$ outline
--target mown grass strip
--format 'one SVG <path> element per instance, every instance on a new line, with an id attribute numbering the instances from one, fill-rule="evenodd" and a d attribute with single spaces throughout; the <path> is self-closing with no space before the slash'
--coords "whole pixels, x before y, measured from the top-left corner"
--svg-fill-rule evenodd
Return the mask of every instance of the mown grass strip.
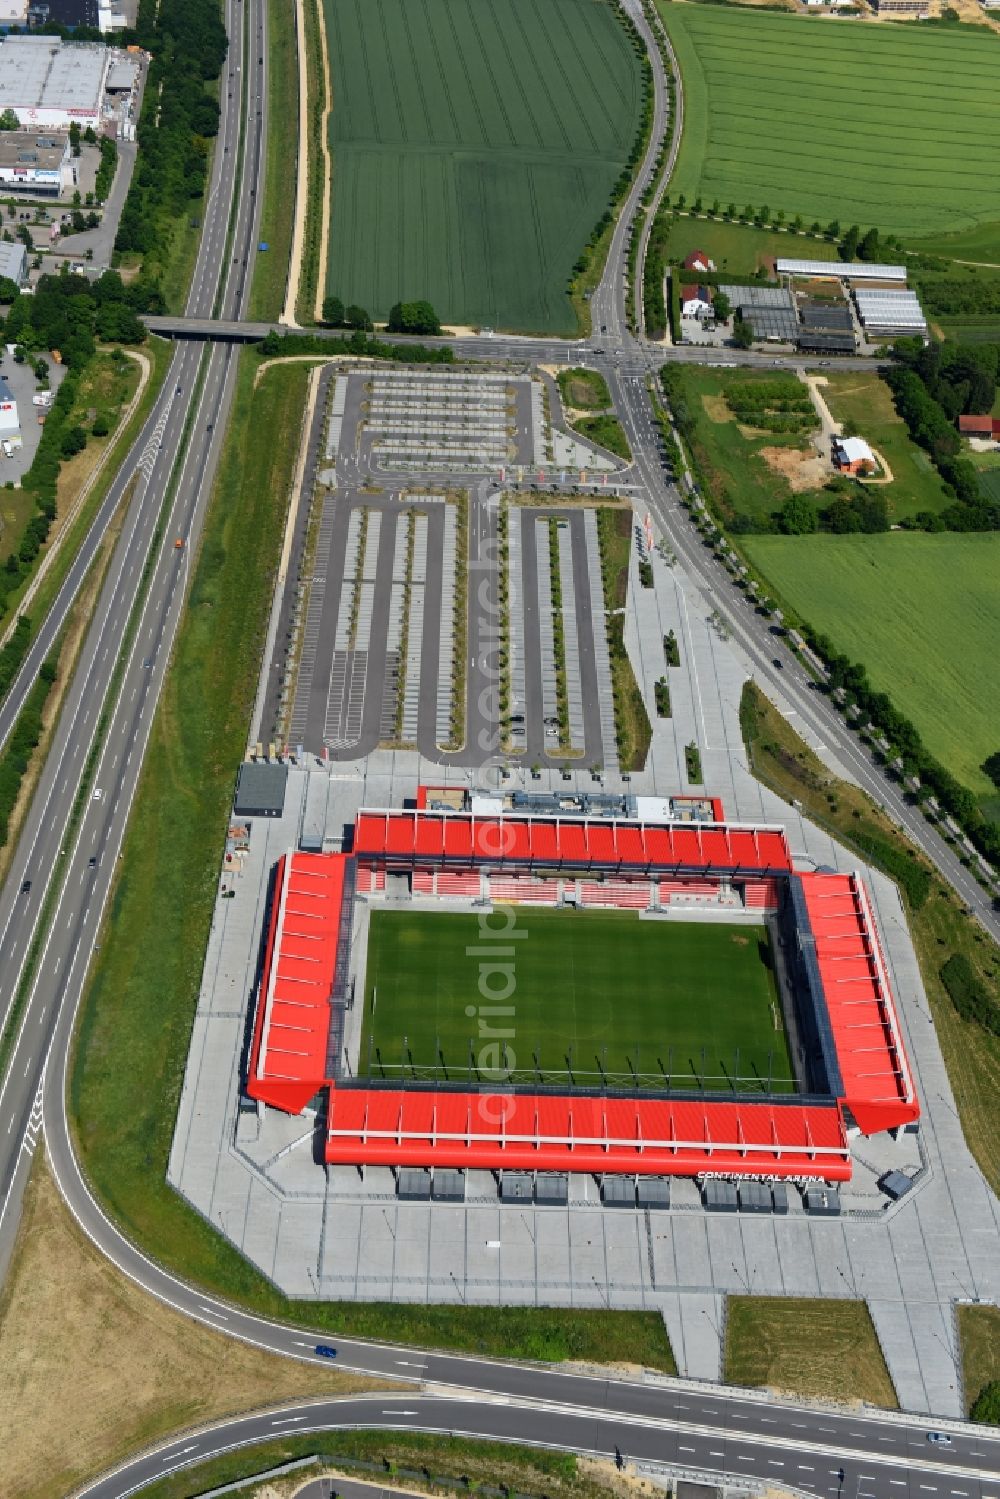
<path id="1" fill-rule="evenodd" d="M 241 357 L 232 420 L 185 614 L 156 718 L 110 909 L 108 931 L 83 1001 L 70 1082 L 69 1113 L 84 1170 L 106 1209 L 136 1244 L 181 1277 L 272 1317 L 355 1335 L 518 1357 L 635 1362 L 670 1373 L 675 1367 L 662 1321 L 658 1314 L 506 1307 L 446 1307 L 326 1302 L 304 1307 L 285 1298 L 166 1184 L 166 1169 L 212 912 L 236 769 L 243 755 L 270 605 L 269 590 L 280 552 L 285 503 L 295 463 L 308 370 L 299 364 L 273 366 L 253 390 L 258 354 L 247 350 Z"/>
<path id="2" fill-rule="evenodd" d="M 291 176 L 298 166 L 298 95 L 296 33 L 293 6 L 268 6 L 266 10 L 268 86 L 267 127 L 259 240 L 269 246 L 267 252 L 258 252 L 247 313 L 251 320 L 277 321 L 283 309 L 290 259 L 296 197 Z"/>
<path id="3" fill-rule="evenodd" d="M 862 1301 L 741 1296 L 727 1299 L 725 1354 L 725 1379 L 733 1384 L 755 1387 L 776 1387 L 799 1396 L 855 1401 L 859 1399 L 879 1407 L 896 1410 L 898 1402 L 867 1306 Z"/>

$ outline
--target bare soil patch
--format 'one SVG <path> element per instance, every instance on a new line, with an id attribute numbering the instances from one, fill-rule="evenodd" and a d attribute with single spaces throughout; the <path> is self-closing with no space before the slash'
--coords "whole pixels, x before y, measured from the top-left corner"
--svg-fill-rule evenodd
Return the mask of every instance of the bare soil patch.
<path id="1" fill-rule="evenodd" d="M 793 492 L 803 492 L 821 488 L 828 476 L 828 470 L 822 458 L 809 450 L 776 446 L 760 448 L 759 454 L 771 471 L 785 478 Z"/>
<path id="2" fill-rule="evenodd" d="M 4 1410 L 3 1487 L 4 1499 L 55 1499 L 75 1490 L 85 1479 L 150 1442 L 206 1420 L 291 1399 L 385 1386 L 265 1354 L 196 1324 L 160 1304 L 119 1273 L 80 1232 L 61 1199 L 46 1163 L 39 1157 L 27 1191 L 15 1253 L 0 1302 L 0 1408 Z"/>

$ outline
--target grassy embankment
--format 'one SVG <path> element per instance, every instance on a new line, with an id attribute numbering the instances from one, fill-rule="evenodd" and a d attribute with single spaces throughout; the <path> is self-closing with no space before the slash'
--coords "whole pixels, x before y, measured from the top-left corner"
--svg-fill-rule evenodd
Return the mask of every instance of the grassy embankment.
<path id="1" fill-rule="evenodd" d="M 755 686 L 746 684 L 741 709 L 741 723 L 754 775 L 786 801 L 800 803 L 806 816 L 896 880 L 904 894 L 904 904 L 936 1030 L 967 1144 L 994 1191 L 1000 1191 L 1000 1039 L 958 1014 L 940 978 L 941 967 L 952 953 L 962 953 L 996 1002 L 1000 1001 L 1000 952 L 964 910 L 958 898 L 938 878 L 901 833 L 861 790 L 834 777 Z"/>
<path id="2" fill-rule="evenodd" d="M 614 1491 L 615 1471 L 611 1459 L 601 1465 L 558 1452 L 464 1438 L 401 1432 L 335 1432 L 311 1437 L 282 1437 L 249 1451 L 235 1452 L 173 1478 L 164 1479 L 144 1491 L 144 1499 L 189 1499 L 249 1474 L 261 1473 L 296 1458 L 318 1455 L 320 1462 L 296 1475 L 296 1486 L 327 1471 L 342 1471 L 355 1478 L 405 1485 L 408 1491 L 445 1494 L 474 1492 L 482 1485 L 553 1499 L 607 1499 Z M 427 1472 L 433 1476 L 435 1487 L 427 1487 Z M 367 1465 L 358 1471 L 353 1465 L 358 1463 Z"/>
<path id="3" fill-rule="evenodd" d="M 725 1379 L 731 1384 L 754 1387 L 770 1387 L 801 1396 L 853 1401 L 862 1400 L 882 1408 L 897 1409 L 896 1394 L 866 1305 L 862 1301 L 844 1300 L 730 1296 L 727 1303 L 725 1355 Z"/>
<path id="4" fill-rule="evenodd" d="M 607 634 L 614 701 L 618 755 L 621 770 L 639 769 L 644 765 L 652 735 L 652 726 L 624 644 L 624 609 L 627 603 L 633 520 L 631 507 L 616 508 L 603 505 L 598 511 L 598 521 Z M 595 628 L 600 628 L 600 621 L 595 619 Z"/>
<path id="5" fill-rule="evenodd" d="M 970 1411 L 982 1389 L 992 1381 L 1000 1380 L 1000 1308 L 993 1306 L 960 1305 L 957 1310 L 963 1361 L 964 1384 L 967 1406 Z"/>
<path id="6" fill-rule="evenodd" d="M 289 268 L 295 203 L 295 174 L 298 152 L 298 74 L 295 18 L 293 6 L 270 6 L 266 9 L 268 86 L 267 127 L 259 240 L 269 246 L 267 252 L 258 252 L 247 313 L 251 320 L 275 321 L 282 311 Z"/>
<path id="7" fill-rule="evenodd" d="M 614 411 L 606 381 L 599 372 L 580 368 L 559 371 L 557 378 L 567 421 L 571 428 L 621 459 L 631 461 L 631 450 L 624 430 Z"/>
<path id="8" fill-rule="evenodd" d="M 322 1303 L 306 1308 L 288 1301 L 165 1184 L 166 1164 L 197 994 L 236 766 L 242 757 L 290 480 L 294 467 L 308 368 L 298 364 L 272 367 L 253 391 L 257 355 L 243 354 L 231 428 L 186 611 L 153 733 L 109 918 L 115 939 L 104 943 L 84 1001 L 69 1104 L 84 1167 L 111 1214 L 136 1242 L 188 1279 L 275 1317 L 362 1335 L 517 1356 L 639 1362 L 668 1371 L 674 1366 L 661 1319 L 656 1314 L 501 1307 L 416 1307 Z"/>
<path id="9" fill-rule="evenodd" d="M 323 0 L 304 0 L 304 39 L 307 62 L 307 86 L 308 164 L 306 178 L 306 208 L 295 316 L 303 326 L 314 324 L 317 289 L 325 269 L 321 264 L 323 199 L 326 189 L 323 149 L 323 127 L 327 98 L 327 87 L 319 29 L 319 6 Z"/>

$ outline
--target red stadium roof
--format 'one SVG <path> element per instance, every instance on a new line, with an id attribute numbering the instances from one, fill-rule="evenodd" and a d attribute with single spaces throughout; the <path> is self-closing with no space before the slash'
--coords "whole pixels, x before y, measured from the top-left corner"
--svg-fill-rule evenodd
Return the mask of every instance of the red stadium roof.
<path id="1" fill-rule="evenodd" d="M 866 1135 L 917 1119 L 918 1107 L 876 931 L 864 887 L 855 875 L 805 873 L 800 876 L 816 948 L 816 952 L 843 1082 L 842 1100 Z"/>
<path id="2" fill-rule="evenodd" d="M 432 862 L 570 864 L 610 867 L 724 869 L 790 871 L 791 857 L 781 828 L 717 824 L 650 824 L 605 818 L 524 814 L 478 817 L 470 813 L 433 810 L 399 811 L 362 810 L 356 821 L 354 851 L 358 858 L 405 864 L 421 858 Z"/>
<path id="3" fill-rule="evenodd" d="M 731 1173 L 847 1180 L 851 1172 L 849 1150 L 839 1109 L 832 1106 L 580 1097 L 523 1094 L 352 1089 L 331 1087 L 325 1155 L 328 1163 L 431 1164 L 444 1167 L 678 1174 Z"/>
<path id="4" fill-rule="evenodd" d="M 298 852 L 279 860 L 266 952 L 263 982 L 258 1004 L 248 1086 L 250 1096 L 292 1112 L 299 1112 L 325 1083 L 331 995 L 337 954 L 339 921 L 347 855 L 315 855 Z"/>
<path id="5" fill-rule="evenodd" d="M 249 1071 L 249 1095 L 290 1112 L 299 1112 L 324 1084 L 329 1086 L 327 1162 L 683 1174 L 719 1173 L 849 1179 L 851 1166 L 842 1106 L 867 1134 L 913 1121 L 919 1112 L 872 913 L 862 881 L 852 875 L 805 873 L 801 881 L 842 1080 L 841 1097 L 828 1103 L 631 1098 L 339 1087 L 327 1076 L 327 1047 L 346 869 L 351 856 L 294 853 L 279 861 Z M 459 812 L 362 810 L 356 820 L 354 852 L 361 863 L 407 866 L 614 866 L 629 871 L 688 868 L 706 871 L 791 872 L 791 860 L 782 829 L 725 824 L 669 825 L 531 814 L 481 817 Z"/>

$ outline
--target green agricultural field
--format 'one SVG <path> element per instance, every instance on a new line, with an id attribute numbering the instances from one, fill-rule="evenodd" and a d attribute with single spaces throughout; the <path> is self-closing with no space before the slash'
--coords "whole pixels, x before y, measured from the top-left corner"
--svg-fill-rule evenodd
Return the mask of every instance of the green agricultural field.
<path id="1" fill-rule="evenodd" d="M 638 1072 L 646 1086 L 663 1086 L 669 1073 L 675 1085 L 730 1090 L 737 1072 L 746 1088 L 766 1087 L 768 1076 L 788 1089 L 792 1075 L 765 929 L 728 924 L 644 922 L 634 912 L 571 911 L 518 906 L 514 928 L 527 934 L 518 942 L 493 943 L 499 963 L 513 949 L 511 994 L 502 1000 L 483 998 L 479 986 L 484 944 L 479 916 L 470 913 L 372 911 L 359 1071 L 377 1076 L 475 1077 L 475 1066 L 526 1083 L 536 1078 L 535 1064 L 548 1081 L 599 1085 L 602 1071 L 628 1085 Z M 495 995 L 508 985 L 505 972 L 485 980 Z"/>
<path id="2" fill-rule="evenodd" d="M 447 322 L 563 334 L 578 331 L 567 287 L 573 264 L 606 206 L 639 127 L 642 79 L 638 59 L 608 0 L 377 0 L 325 0 L 333 76 L 332 145 L 334 154 L 332 223 L 326 278 L 328 291 L 383 318 L 397 299 L 428 298 Z"/>
<path id="3" fill-rule="evenodd" d="M 996 710 L 996 663 L 1000 656 L 1000 533 L 927 535 L 900 532 L 874 536 L 745 537 L 742 545 L 753 563 L 787 603 L 846 654 L 864 664 L 874 685 L 890 694 L 895 705 L 914 722 L 928 749 L 977 795 L 988 796 L 994 789 L 980 768 L 984 759 L 1000 747 L 1000 726 Z"/>
<path id="4" fill-rule="evenodd" d="M 671 380 L 684 394 L 684 411 L 678 412 L 676 400 L 672 402 L 705 489 L 723 517 L 731 522 L 735 515 L 746 515 L 758 529 L 766 527 L 792 493 L 789 481 L 779 466 L 787 461 L 794 469 L 798 452 L 805 458 L 814 457 L 815 483 L 801 485 L 803 489 L 818 488 L 827 479 L 805 433 L 763 431 L 749 419 L 738 421 L 723 392 L 735 384 L 756 387 L 763 392 L 785 388 L 791 378 L 747 371 L 732 372 L 677 365 L 671 372 Z M 794 381 L 803 398 L 808 399 L 805 387 Z M 808 425 L 818 431 L 818 419 Z"/>
<path id="5" fill-rule="evenodd" d="M 752 275 L 768 261 L 780 256 L 787 257 L 832 260 L 838 258 L 836 245 L 826 240 L 780 231 L 759 229 L 751 225 L 690 217 L 679 217 L 671 224 L 667 239 L 667 260 L 673 264 L 681 264 L 692 250 L 701 250 L 713 260 L 719 273 L 727 272 L 733 275 Z M 740 212 L 745 205 L 745 197 L 736 200 Z"/>
<path id="6" fill-rule="evenodd" d="M 893 482 L 883 487 L 890 509 L 890 520 L 894 522 L 926 510 L 936 513 L 951 503 L 940 478 L 927 455 L 910 438 L 905 424 L 896 412 L 888 386 L 874 373 L 839 373 L 830 373 L 822 393 L 833 415 L 850 432 L 863 436 L 884 459 L 893 475 Z"/>
<path id="7" fill-rule="evenodd" d="M 660 2 L 660 11 L 677 51 L 685 88 L 685 130 L 679 162 L 671 184 L 672 197 L 764 206 L 813 221 L 868 225 L 911 237 L 972 230 L 999 218 L 993 145 L 1000 130 L 1000 51 L 996 38 L 977 28 L 876 27 L 722 7 Z M 996 254 L 966 257 L 999 260 Z"/>

